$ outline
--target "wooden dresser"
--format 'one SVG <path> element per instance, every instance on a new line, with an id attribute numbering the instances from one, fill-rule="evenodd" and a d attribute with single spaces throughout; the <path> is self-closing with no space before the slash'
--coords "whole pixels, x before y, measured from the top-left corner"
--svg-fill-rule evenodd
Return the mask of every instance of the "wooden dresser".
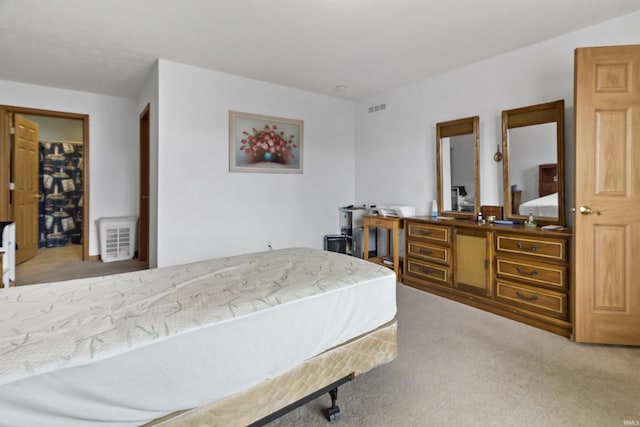
<path id="1" fill-rule="evenodd" d="M 482 225 L 466 220 L 448 220 L 429 217 L 406 218 L 405 231 L 405 251 L 403 283 L 410 286 L 523 322 L 568 337 L 572 332 L 569 309 L 569 250 L 571 239 L 571 231 L 545 231 L 513 225 Z"/>

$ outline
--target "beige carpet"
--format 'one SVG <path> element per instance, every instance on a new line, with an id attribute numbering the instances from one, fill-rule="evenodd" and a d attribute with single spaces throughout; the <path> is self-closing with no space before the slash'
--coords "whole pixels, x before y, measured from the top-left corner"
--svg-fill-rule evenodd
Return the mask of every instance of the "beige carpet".
<path id="1" fill-rule="evenodd" d="M 66 280 L 88 277 L 95 277 L 145 269 L 147 265 L 135 259 L 109 262 L 105 263 L 99 260 L 92 260 L 82 261 L 82 246 L 73 244 L 62 247 L 39 249 L 36 257 L 16 266 L 16 286 Z"/>
<path id="2" fill-rule="evenodd" d="M 361 426 L 619 426 L 640 424 L 640 348 L 577 344 L 563 337 L 398 284 L 398 323 L 399 356 L 395 361 L 375 369 L 340 387 L 337 400 L 342 416 L 336 427 Z M 324 395 L 273 422 L 270 426 L 328 426 L 321 412 L 330 402 L 329 395 Z"/>

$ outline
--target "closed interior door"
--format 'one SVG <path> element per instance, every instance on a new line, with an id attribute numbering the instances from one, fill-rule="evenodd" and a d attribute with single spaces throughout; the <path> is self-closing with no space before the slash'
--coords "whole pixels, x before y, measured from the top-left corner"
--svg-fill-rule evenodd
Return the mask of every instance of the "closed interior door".
<path id="1" fill-rule="evenodd" d="M 38 225 L 39 203 L 38 166 L 39 158 L 38 146 L 39 142 L 39 127 L 37 123 L 28 120 L 17 113 L 14 117 L 14 142 L 12 154 L 12 170 L 15 187 L 13 194 L 13 220 L 16 225 L 16 242 L 18 246 L 16 253 L 16 265 L 36 256 L 38 249 Z"/>
<path id="2" fill-rule="evenodd" d="M 581 342 L 640 345 L 640 264 L 637 260 L 640 249 L 640 45 L 577 49 L 575 59 L 575 194 L 576 207 L 575 222 L 573 291 L 574 301 L 574 339 Z"/>

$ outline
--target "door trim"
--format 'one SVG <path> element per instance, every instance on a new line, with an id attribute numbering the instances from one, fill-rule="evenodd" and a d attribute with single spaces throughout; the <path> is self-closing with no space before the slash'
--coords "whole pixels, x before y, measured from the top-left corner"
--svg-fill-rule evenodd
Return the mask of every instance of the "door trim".
<path id="1" fill-rule="evenodd" d="M 89 115 L 23 107 L 0 105 L 0 170 L 3 171 L 0 175 L 0 220 L 10 220 L 9 199 L 10 142 L 10 114 L 31 115 L 82 120 L 83 124 L 83 172 L 82 176 L 83 184 L 83 206 L 82 261 L 91 259 L 89 255 L 89 174 Z"/>
<path id="2" fill-rule="evenodd" d="M 138 257 L 139 261 L 146 262 L 148 268 L 149 258 L 149 221 L 150 189 L 150 125 L 150 104 L 148 103 L 141 113 L 139 121 L 140 132 L 139 175 L 140 190 L 139 193 L 139 228 L 138 251 Z"/>

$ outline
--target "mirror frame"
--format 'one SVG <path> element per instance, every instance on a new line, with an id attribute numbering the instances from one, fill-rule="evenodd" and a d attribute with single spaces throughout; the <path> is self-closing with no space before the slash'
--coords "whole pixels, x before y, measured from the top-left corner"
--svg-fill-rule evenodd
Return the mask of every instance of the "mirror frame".
<path id="1" fill-rule="evenodd" d="M 557 175 L 558 191 L 558 218 L 544 217 L 536 218 L 536 223 L 540 225 L 554 224 L 564 226 L 566 221 L 565 202 L 565 150 L 564 99 L 552 102 L 525 107 L 502 111 L 502 134 L 503 168 L 504 216 L 506 220 L 525 221 L 527 216 L 514 214 L 508 207 L 512 206 L 511 191 L 511 185 L 509 179 L 509 129 L 556 122 Z"/>
<path id="2" fill-rule="evenodd" d="M 439 215 L 460 218 L 468 218 L 475 217 L 480 210 L 480 188 L 479 165 L 479 116 L 470 117 L 444 122 L 436 123 L 436 149 L 437 171 L 437 202 Z M 443 211 L 444 202 L 443 183 L 443 169 L 441 141 L 443 138 L 462 135 L 473 134 L 474 154 L 474 177 L 475 181 L 474 196 L 474 212 Z"/>

